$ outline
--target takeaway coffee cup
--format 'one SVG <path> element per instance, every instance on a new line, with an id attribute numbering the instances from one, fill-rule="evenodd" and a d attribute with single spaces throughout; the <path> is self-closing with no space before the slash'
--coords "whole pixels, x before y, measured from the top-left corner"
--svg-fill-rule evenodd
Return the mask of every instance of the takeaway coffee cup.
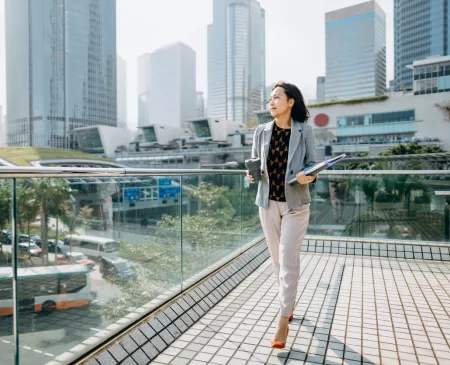
<path id="1" fill-rule="evenodd" d="M 261 173 L 260 166 L 260 162 L 261 164 L 260 158 L 251 158 L 253 159 L 249 159 L 245 160 L 245 164 L 248 170 L 250 175 L 254 178 L 254 182 L 259 182 Z"/>

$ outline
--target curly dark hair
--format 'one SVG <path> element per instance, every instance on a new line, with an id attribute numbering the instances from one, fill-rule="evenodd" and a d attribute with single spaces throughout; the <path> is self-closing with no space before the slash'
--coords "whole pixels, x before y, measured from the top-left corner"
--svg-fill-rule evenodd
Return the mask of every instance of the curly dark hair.
<path id="1" fill-rule="evenodd" d="M 280 81 L 272 88 L 272 92 L 277 86 L 283 88 L 288 99 L 294 99 L 294 104 L 291 113 L 292 118 L 296 121 L 302 123 L 306 122 L 309 118 L 310 114 L 306 106 L 302 93 L 296 85 Z"/>

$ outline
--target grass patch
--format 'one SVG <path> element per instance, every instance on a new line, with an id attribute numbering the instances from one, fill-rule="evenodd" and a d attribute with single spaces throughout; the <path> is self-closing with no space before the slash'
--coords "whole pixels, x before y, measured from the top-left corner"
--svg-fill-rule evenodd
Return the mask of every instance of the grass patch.
<path id="1" fill-rule="evenodd" d="M 18 166 L 30 166 L 32 161 L 59 159 L 74 159 L 97 160 L 111 162 L 115 162 L 110 159 L 105 158 L 75 150 L 54 148 L 44 148 L 22 147 L 12 147 L 10 148 L 0 148 L 0 157 Z"/>
<path id="2" fill-rule="evenodd" d="M 379 96 L 364 98 L 359 98 L 344 100 L 339 100 L 327 102 L 319 103 L 308 105 L 308 108 L 314 108 L 319 107 L 330 106 L 340 104 L 345 104 L 349 105 L 363 103 L 377 102 L 381 102 L 386 100 L 390 97 L 386 95 L 381 95 L 383 96 Z"/>

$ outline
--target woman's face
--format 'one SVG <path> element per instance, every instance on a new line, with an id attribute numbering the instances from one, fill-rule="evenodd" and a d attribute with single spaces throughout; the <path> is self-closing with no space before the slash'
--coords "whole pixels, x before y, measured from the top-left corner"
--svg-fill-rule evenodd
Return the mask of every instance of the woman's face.
<path id="1" fill-rule="evenodd" d="M 271 93 L 270 97 L 269 108 L 270 113 L 273 118 L 277 117 L 284 114 L 289 113 L 292 108 L 294 103 L 293 99 L 288 100 L 285 90 L 281 87 L 276 87 Z"/>

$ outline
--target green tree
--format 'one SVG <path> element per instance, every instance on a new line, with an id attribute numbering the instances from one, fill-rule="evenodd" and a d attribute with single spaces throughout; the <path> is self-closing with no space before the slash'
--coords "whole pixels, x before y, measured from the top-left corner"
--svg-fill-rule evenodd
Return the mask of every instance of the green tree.
<path id="1" fill-rule="evenodd" d="M 44 255 L 48 263 L 48 228 L 49 218 L 52 216 L 57 218 L 62 217 L 65 210 L 64 207 L 67 201 L 69 201 L 73 192 L 66 181 L 61 179 L 41 178 L 33 178 L 31 181 L 31 188 L 35 191 L 40 203 L 40 214 L 41 224 L 40 228 L 41 238 L 41 246 L 43 253 L 43 259 L 44 261 Z"/>
<path id="2" fill-rule="evenodd" d="M 447 152 L 439 146 L 422 145 L 416 142 L 412 142 L 414 143 L 400 144 L 396 145 L 390 148 L 385 152 L 378 153 L 381 156 L 406 155 L 416 154 L 433 153 L 442 153 Z"/>
<path id="3" fill-rule="evenodd" d="M 200 182 L 198 186 L 185 184 L 184 189 L 188 192 L 191 199 L 199 202 L 200 208 L 193 214 L 183 213 L 182 222 L 179 216 L 164 215 L 158 223 L 161 233 L 156 236 L 150 236 L 146 244 L 141 244 L 122 242 L 120 246 L 120 256 L 134 263 L 137 274 L 134 279 L 112 281 L 121 288 L 122 295 L 118 298 L 106 302 L 99 311 L 108 319 L 116 320 L 128 314 L 130 308 L 137 308 L 147 303 L 169 288 L 180 284 L 181 280 L 191 277 L 219 258 L 223 257 L 239 246 L 227 247 L 232 241 L 241 244 L 241 231 L 254 231 L 258 218 L 257 209 L 253 209 L 255 213 L 251 215 L 249 210 L 245 220 L 241 221 L 241 214 L 234 208 L 238 201 L 234 194 L 240 195 L 240 190 L 210 183 Z M 180 238 L 181 229 L 183 229 L 183 252 L 180 251 Z M 254 195 L 253 198 L 247 197 L 245 203 L 254 206 Z"/>
<path id="4" fill-rule="evenodd" d="M 30 235 L 30 224 L 35 221 L 40 209 L 40 203 L 37 196 L 33 190 L 29 187 L 22 187 L 18 190 L 17 199 L 18 217 L 20 230 L 22 233 L 24 222 L 27 226 L 27 230 L 28 238 Z M 29 248 L 29 260 L 31 260 L 31 253 Z M 30 247 L 30 239 L 28 243 Z"/>

